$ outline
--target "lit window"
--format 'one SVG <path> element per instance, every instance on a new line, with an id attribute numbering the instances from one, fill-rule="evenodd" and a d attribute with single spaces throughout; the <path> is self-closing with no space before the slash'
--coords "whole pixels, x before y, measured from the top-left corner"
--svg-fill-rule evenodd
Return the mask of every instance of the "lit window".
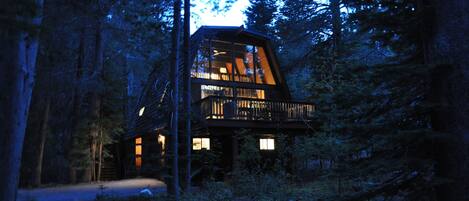
<path id="1" fill-rule="evenodd" d="M 139 111 L 139 116 L 142 116 L 145 110 L 145 107 L 142 107 Z"/>
<path id="2" fill-rule="evenodd" d="M 135 153 L 138 157 L 138 155 L 142 155 L 142 146 L 140 145 L 136 145 L 135 149 Z"/>
<path id="3" fill-rule="evenodd" d="M 274 139 L 260 139 L 260 150 L 274 150 L 275 148 L 275 144 Z"/>
<path id="4" fill-rule="evenodd" d="M 161 151 L 163 155 L 165 151 L 165 136 L 160 134 L 158 136 L 158 142 L 161 146 Z"/>
<path id="5" fill-rule="evenodd" d="M 210 150 L 210 139 L 208 138 L 193 138 L 192 144 L 193 146 L 193 150 L 201 150 L 203 149 Z"/>
<path id="6" fill-rule="evenodd" d="M 221 67 L 220 69 L 220 73 L 222 73 L 226 74 L 227 73 L 227 69 L 225 67 Z"/>
<path id="7" fill-rule="evenodd" d="M 135 139 L 135 162 L 136 168 L 140 168 L 142 164 L 142 138 L 140 137 Z"/>

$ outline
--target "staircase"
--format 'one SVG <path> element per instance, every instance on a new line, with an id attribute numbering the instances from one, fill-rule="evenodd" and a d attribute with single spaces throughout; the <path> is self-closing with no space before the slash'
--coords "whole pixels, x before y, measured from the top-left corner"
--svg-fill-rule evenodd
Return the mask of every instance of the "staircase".
<path id="1" fill-rule="evenodd" d="M 101 181 L 108 181 L 117 180 L 118 178 L 118 173 L 116 165 L 114 162 L 114 161 L 111 157 L 110 159 L 104 160 L 104 162 L 101 171 Z"/>

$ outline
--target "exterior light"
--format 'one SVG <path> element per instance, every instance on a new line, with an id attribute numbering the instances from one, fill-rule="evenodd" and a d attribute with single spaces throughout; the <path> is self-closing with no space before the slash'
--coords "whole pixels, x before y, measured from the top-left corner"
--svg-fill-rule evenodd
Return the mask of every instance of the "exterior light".
<path id="1" fill-rule="evenodd" d="M 142 116 L 145 110 L 145 107 L 142 107 L 139 111 L 139 116 Z"/>

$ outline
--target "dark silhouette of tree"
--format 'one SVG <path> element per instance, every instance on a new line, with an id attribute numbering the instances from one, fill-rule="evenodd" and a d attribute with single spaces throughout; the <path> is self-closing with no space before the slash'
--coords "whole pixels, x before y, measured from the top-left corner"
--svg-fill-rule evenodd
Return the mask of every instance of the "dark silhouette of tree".
<path id="1" fill-rule="evenodd" d="M 17 189 L 19 180 L 21 160 L 23 144 L 34 83 L 34 79 L 36 68 L 36 60 L 39 43 L 39 32 L 43 16 L 43 0 L 37 0 L 33 1 L 3 1 L 0 6 L 3 20 L 0 24 L 0 42 L 2 45 L 0 52 L 0 89 L 2 92 L 0 96 L 0 136 L 0 200 L 16 200 Z"/>
<path id="2" fill-rule="evenodd" d="M 184 183 L 186 191 L 190 191 L 191 183 L 191 153 L 192 147 L 191 124 L 191 107 L 192 103 L 191 98 L 191 68 L 192 64 L 191 59 L 190 29 L 190 0 L 184 0 L 184 42 L 183 46 L 184 56 L 183 85 L 183 91 L 184 96 L 183 97 L 184 110 L 185 132 L 185 168 Z"/>
<path id="3" fill-rule="evenodd" d="M 180 37 L 181 5 L 181 0 L 174 0 L 173 13 L 172 45 L 171 52 L 171 58 L 170 81 L 171 86 L 170 117 L 170 122 L 171 148 L 172 159 L 171 166 L 171 183 L 169 186 L 169 192 L 173 194 L 175 200 L 179 200 L 179 169 L 178 162 L 179 164 L 178 143 L 178 119 L 179 111 L 178 113 L 179 103 L 179 77 L 180 41 Z"/>

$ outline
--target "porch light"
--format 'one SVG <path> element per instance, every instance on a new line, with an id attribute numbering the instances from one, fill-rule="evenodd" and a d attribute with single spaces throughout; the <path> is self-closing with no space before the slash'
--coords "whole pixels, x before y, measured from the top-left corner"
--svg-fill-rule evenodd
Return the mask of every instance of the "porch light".
<path id="1" fill-rule="evenodd" d="M 142 116 L 145 110 L 145 107 L 142 107 L 139 111 L 139 116 Z"/>
<path id="2" fill-rule="evenodd" d="M 160 134 L 158 134 L 158 138 L 157 140 L 160 145 L 161 145 L 161 148 L 164 152 L 165 148 L 165 136 Z"/>

